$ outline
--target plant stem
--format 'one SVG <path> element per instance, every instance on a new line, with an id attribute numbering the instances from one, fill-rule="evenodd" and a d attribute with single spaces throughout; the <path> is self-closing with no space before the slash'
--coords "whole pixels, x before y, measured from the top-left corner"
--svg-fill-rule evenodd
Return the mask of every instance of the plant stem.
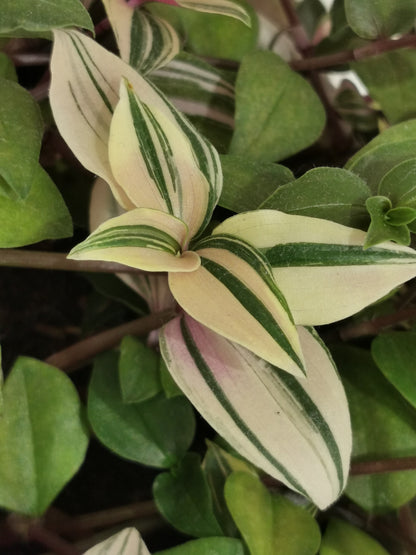
<path id="1" fill-rule="evenodd" d="M 158 313 L 154 313 L 149 315 L 94 335 L 48 357 L 44 362 L 68 372 L 78 369 L 88 363 L 95 355 L 117 346 L 125 335 L 133 335 L 138 336 L 145 335 L 151 331 L 160 327 L 174 317 L 175 313 L 171 310 L 167 310 Z"/>
<path id="2" fill-rule="evenodd" d="M 401 458 L 386 459 L 380 460 L 356 462 L 351 464 L 350 473 L 351 476 L 395 472 L 409 470 L 416 470 L 416 457 L 399 457 Z"/>
<path id="3" fill-rule="evenodd" d="M 0 249 L 0 266 L 25 268 L 49 270 L 56 270 L 86 272 L 117 273 L 143 273 L 140 270 L 116 263 L 99 261 L 83 261 L 67 259 L 67 255 L 63 253 L 49 252 L 19 249 Z"/>
<path id="4" fill-rule="evenodd" d="M 29 527 L 27 539 L 38 543 L 47 548 L 55 554 L 58 555 L 81 555 L 81 551 L 76 548 L 58 536 L 58 535 L 38 524 L 35 524 Z"/>
<path id="5" fill-rule="evenodd" d="M 344 341 L 369 335 L 376 335 L 383 329 L 408 320 L 415 319 L 416 317 L 416 308 L 411 308 L 398 311 L 392 314 L 381 316 L 372 320 L 362 322 L 352 326 L 348 326 L 341 328 L 339 332 L 340 338 Z"/>
<path id="6" fill-rule="evenodd" d="M 349 62 L 358 61 L 390 51 L 408 47 L 416 48 L 416 34 L 406 35 L 398 39 L 381 39 L 373 42 L 365 46 L 347 51 L 343 51 L 328 55 L 295 60 L 289 63 L 293 70 L 300 71 L 306 71 L 321 70 L 344 64 Z"/>

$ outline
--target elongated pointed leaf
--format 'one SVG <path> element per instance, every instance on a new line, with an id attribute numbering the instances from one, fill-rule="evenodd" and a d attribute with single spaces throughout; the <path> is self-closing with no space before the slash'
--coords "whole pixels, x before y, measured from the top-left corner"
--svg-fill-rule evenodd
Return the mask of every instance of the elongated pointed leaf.
<path id="1" fill-rule="evenodd" d="M 100 260 L 116 262 L 148 271 L 177 271 L 184 272 L 193 271 L 200 266 L 199 256 L 191 251 L 187 251 L 180 256 L 181 246 L 186 241 L 187 227 L 181 220 L 159 211 L 139 208 L 113 218 L 102 224 L 84 241 L 73 248 L 68 257 L 79 260 Z"/>
<path id="2" fill-rule="evenodd" d="M 140 535 L 135 528 L 126 528 L 120 532 L 101 542 L 84 553 L 84 555 L 151 555 Z"/>
<path id="3" fill-rule="evenodd" d="M 177 4 L 182 7 L 202 12 L 224 15 L 240 20 L 245 24 L 250 27 L 251 23 L 250 15 L 242 5 L 237 0 L 206 0 L 202 1 L 196 0 L 176 0 Z"/>
<path id="4" fill-rule="evenodd" d="M 56 31 L 51 63 L 52 77 L 50 95 L 51 104 L 56 123 L 63 137 L 83 165 L 109 183 L 119 203 L 126 208 L 133 208 L 132 204 L 115 180 L 108 161 L 108 142 L 110 123 L 114 109 L 119 99 L 119 89 L 122 78 L 127 79 L 143 102 L 160 111 L 181 129 L 191 142 L 200 168 L 212 188 L 213 205 L 220 195 L 222 183 L 219 160 L 216 151 L 166 99 L 161 93 L 130 66 L 86 36 L 74 31 Z"/>
<path id="5" fill-rule="evenodd" d="M 103 0 L 104 5 L 118 44 L 121 58 L 143 74 L 148 73 L 168 63 L 180 50 L 180 43 L 178 35 L 172 26 L 166 21 L 142 9 L 130 6 L 123 0 Z"/>
<path id="6" fill-rule="evenodd" d="M 185 394 L 211 426 L 244 457 L 290 487 L 312 499 L 321 508 L 325 508 L 337 498 L 345 485 L 351 448 L 351 434 L 347 403 L 341 383 L 332 361 L 325 347 L 311 330 L 299 327 L 299 335 L 306 362 L 307 378 L 300 380 L 258 358 L 250 351 L 209 330 L 188 316 L 170 321 L 162 330 L 160 341 L 162 355 L 172 375 Z"/>
<path id="7" fill-rule="evenodd" d="M 121 83 L 120 100 L 112 118 L 109 142 L 109 154 L 110 164 L 115 177 L 133 204 L 138 207 L 154 208 L 172 214 L 187 223 L 191 238 L 207 225 L 214 207 L 214 197 L 207 181 L 199 168 L 190 141 L 178 126 L 172 123 L 162 112 L 141 102 L 129 84 Z"/>
<path id="8" fill-rule="evenodd" d="M 240 343 L 263 358 L 294 374 L 301 375 L 304 371 L 298 335 L 285 299 L 274 282 L 271 269 L 262 255 L 248 244 L 233 236 L 217 236 L 200 241 L 197 252 L 201 260 L 201 266 L 189 275 L 170 274 L 169 281 L 171 290 L 178 303 L 193 317 L 211 329 L 233 341 Z"/>
<path id="9" fill-rule="evenodd" d="M 393 289 L 416 275 L 416 250 L 388 242 L 363 250 L 366 233 L 326 220 L 287 214 L 271 210 L 261 210 L 238 215 L 228 219 L 214 230 L 214 234 L 230 233 L 251 243 L 265 254 L 272 267 L 276 282 L 285 296 L 296 323 L 306 325 L 316 325 L 329 323 L 348 317 L 387 294 Z"/>

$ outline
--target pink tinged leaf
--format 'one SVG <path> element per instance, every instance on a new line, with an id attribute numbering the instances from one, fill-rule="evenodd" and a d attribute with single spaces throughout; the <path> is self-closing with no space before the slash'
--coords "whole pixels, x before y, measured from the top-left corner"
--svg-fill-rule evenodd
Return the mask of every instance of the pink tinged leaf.
<path id="1" fill-rule="evenodd" d="M 182 221 L 165 213 L 150 209 L 141 208 L 132 210 L 109 220 L 102 224 L 83 242 L 77 245 L 69 254 L 69 258 L 81 260 L 100 260 L 120 263 L 132 267 L 147 271 L 166 272 L 192 272 L 201 265 L 199 257 L 195 252 L 189 251 L 181 253 L 181 245 L 187 241 L 187 227 Z"/>
<path id="2" fill-rule="evenodd" d="M 343 490 L 347 478 L 351 448 L 351 432 L 347 402 L 341 382 L 328 352 L 313 330 L 299 328 L 299 335 L 306 362 L 307 379 L 298 379 L 260 359 L 250 351 L 210 330 L 186 315 L 173 320 L 162 328 L 160 342 L 162 355 L 175 381 L 205 419 L 234 448 L 251 462 L 288 486 L 308 497 L 322 510 L 334 502 Z"/>

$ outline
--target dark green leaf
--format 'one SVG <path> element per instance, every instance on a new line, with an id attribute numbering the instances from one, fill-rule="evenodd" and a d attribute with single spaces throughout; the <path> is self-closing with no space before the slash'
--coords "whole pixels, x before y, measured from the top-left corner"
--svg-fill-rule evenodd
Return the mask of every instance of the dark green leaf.
<path id="1" fill-rule="evenodd" d="M 112 300 L 119 302 L 128 308 L 141 315 L 145 314 L 149 311 L 146 303 L 142 298 L 115 275 L 94 273 L 95 274 L 90 273 L 84 274 L 86 278 L 101 295 Z"/>
<path id="2" fill-rule="evenodd" d="M 364 248 L 369 248 L 385 241 L 394 241 L 399 244 L 405 245 L 409 245 L 410 241 L 410 232 L 406 225 L 400 225 L 389 223 L 388 215 L 391 211 L 391 202 L 387 197 L 379 196 L 367 198 L 366 206 L 371 218 L 371 223 L 368 230 L 365 243 Z"/>
<path id="3" fill-rule="evenodd" d="M 399 226 L 406 225 L 412 222 L 416 217 L 416 209 L 406 206 L 401 206 L 399 207 L 393 208 L 387 211 L 386 216 L 386 220 L 390 225 L 395 226 Z"/>
<path id="4" fill-rule="evenodd" d="M 416 407 L 416 375 L 415 371 L 416 355 L 416 332 L 399 331 L 395 332 L 384 333 L 374 339 L 371 350 L 373 358 L 377 365 L 384 375 L 411 404 Z"/>
<path id="5" fill-rule="evenodd" d="M 287 213 L 308 216 L 330 220 L 353 227 L 359 227 L 368 222 L 368 216 L 364 203 L 371 193 L 365 182 L 357 176 L 350 172 L 339 168 L 321 167 L 310 170 L 298 179 L 279 188 L 265 201 L 261 207 L 279 210 Z"/>
<path id="6" fill-rule="evenodd" d="M 176 384 L 171 375 L 162 357 L 160 357 L 160 364 L 159 368 L 161 383 L 165 394 L 167 398 L 171 398 L 180 395 L 184 395 L 180 389 Z"/>
<path id="7" fill-rule="evenodd" d="M 199 456 L 194 453 L 188 453 L 179 464 L 168 473 L 159 474 L 154 482 L 153 491 L 155 501 L 159 510 L 169 523 L 183 533 L 198 537 L 209 536 L 222 536 L 222 531 L 214 515 L 211 494 L 205 477 L 201 468 Z"/>
<path id="8" fill-rule="evenodd" d="M 3 392 L 4 378 L 2 366 L 2 359 L 1 344 L 0 347 L 0 418 L 3 414 L 4 403 Z"/>
<path id="9" fill-rule="evenodd" d="M 320 0 L 303 0 L 297 7 L 297 12 L 300 19 L 304 27 L 307 32 L 309 37 L 312 39 L 318 27 L 326 13 L 324 6 Z"/>
<path id="10" fill-rule="evenodd" d="M 353 433 L 353 461 L 369 461 L 414 455 L 416 448 L 416 414 L 414 410 L 385 378 L 376 367 L 369 352 L 358 348 L 340 346 L 333 350 L 336 362 L 342 376 L 349 403 Z M 350 478 L 346 493 L 351 499 L 366 510 L 373 512 L 382 512 L 397 508 L 409 501 L 416 493 L 416 470 L 390 473 L 364 475 Z"/>
<path id="11" fill-rule="evenodd" d="M 10 58 L 4 53 L 0 51 L 0 78 L 2 78 L 17 82 L 17 76 L 15 68 Z"/>
<path id="12" fill-rule="evenodd" d="M 135 338 L 130 336 L 123 337 L 120 347 L 119 374 L 120 385 L 123 401 L 127 403 L 141 402 L 153 397 L 162 390 L 159 373 L 160 356 L 154 351 Z"/>
<path id="13" fill-rule="evenodd" d="M 225 537 L 209 537 L 192 540 L 184 544 L 163 551 L 159 551 L 154 555 L 245 555 L 246 552 L 241 541 L 237 539 Z"/>
<path id="14" fill-rule="evenodd" d="M 393 206 L 408 206 L 416 209 L 416 158 L 412 158 L 401 163 L 395 166 L 388 172 L 384 176 L 380 182 L 378 190 L 378 194 L 388 197 L 391 201 Z"/>
<path id="15" fill-rule="evenodd" d="M 402 49 L 396 51 L 388 52 L 353 64 L 352 66 L 367 87 L 371 95 L 380 105 L 383 112 L 391 124 L 416 117 L 416 100 L 414 92 L 416 85 L 416 52 L 411 49 Z"/>
<path id="16" fill-rule="evenodd" d="M 412 28 L 414 20 L 416 17 L 416 5 L 414 0 L 380 0 L 345 0 L 345 7 L 347 19 L 349 24 L 357 35 L 367 39 L 373 39 L 390 36 L 397 33 L 403 33 Z"/>
<path id="17" fill-rule="evenodd" d="M 166 399 L 160 396 L 141 403 L 123 403 L 118 380 L 118 358 L 116 353 L 110 352 L 96 358 L 88 396 L 88 416 L 93 429 L 102 443 L 122 457 L 152 466 L 166 468 L 178 462 L 189 447 L 194 435 L 195 423 L 192 407 L 184 397 L 176 397 L 172 399 Z"/>
<path id="18" fill-rule="evenodd" d="M 72 235 L 72 223 L 70 215 L 59 192 L 45 171 L 38 163 L 34 170 L 34 176 L 28 196 L 24 199 L 13 199 L 0 196 L 0 248 L 17 247 L 34 243 L 47 239 L 58 239 Z"/>
<path id="19" fill-rule="evenodd" d="M 29 192 L 37 169 L 43 129 L 43 123 L 38 106 L 31 95 L 18 84 L 6 79 L 0 79 L 0 176 L 7 182 L 7 187 L 0 186 L 0 196 L 18 197 L 25 198 Z"/>
<path id="20" fill-rule="evenodd" d="M 314 143 L 319 137 L 325 124 L 325 112 L 318 97 L 308 82 L 295 72 L 280 58 L 271 52 L 255 52 L 244 57 L 238 74 L 236 86 L 236 115 L 235 130 L 230 149 L 231 154 L 241 155 L 262 162 L 272 162 L 281 160 L 300 151 Z"/>
<path id="21" fill-rule="evenodd" d="M 329 522 L 322 540 L 320 551 L 320 555 L 350 555 L 354 554 L 371 555 L 388 555 L 388 552 L 373 538 L 358 528 L 345 521 L 338 519 L 332 518 Z"/>
<path id="22" fill-rule="evenodd" d="M 251 555 L 264 555 L 268 553 L 290 555 L 316 555 L 320 542 L 320 533 L 318 525 L 312 516 L 304 509 L 295 505 L 283 496 L 271 494 L 256 476 L 243 472 L 233 472 L 227 480 L 225 488 L 225 496 L 228 507 L 241 533 L 249 548 Z"/>
<path id="23" fill-rule="evenodd" d="M 219 201 L 219 205 L 235 212 L 242 212 L 257 209 L 263 201 L 267 198 L 280 186 L 293 180 L 294 178 L 292 172 L 287 168 L 281 165 L 270 163 L 265 164 L 260 162 L 253 161 L 241 156 L 227 155 L 222 155 L 221 160 L 224 180 L 222 193 Z"/>
<path id="24" fill-rule="evenodd" d="M 94 27 L 87 11 L 79 0 L 36 0 L 2 0 L 0 27 L 0 35 L 10 37 L 39 37 L 50 38 L 50 31 L 55 28 L 74 27 L 81 27 L 93 31 Z"/>
<path id="25" fill-rule="evenodd" d="M 83 461 L 88 442 L 88 437 L 81 414 L 81 407 L 77 392 L 69 378 L 59 370 L 36 360 L 22 357 L 17 360 L 4 385 L 4 401 L 3 414 L 0 420 L 0 505 L 9 510 L 29 515 L 39 515 L 43 513 L 63 487 L 77 471 Z"/>

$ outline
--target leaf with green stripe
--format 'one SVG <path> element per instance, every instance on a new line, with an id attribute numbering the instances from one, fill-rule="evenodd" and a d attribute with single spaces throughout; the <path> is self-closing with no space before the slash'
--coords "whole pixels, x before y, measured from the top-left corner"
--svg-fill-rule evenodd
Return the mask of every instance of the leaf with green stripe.
<path id="1" fill-rule="evenodd" d="M 151 81 L 165 93 L 176 107 L 188 116 L 202 117 L 222 125 L 231 130 L 234 126 L 234 87 L 230 80 L 219 70 L 189 53 L 180 52 L 168 65 L 153 72 L 150 77 Z"/>
<path id="2" fill-rule="evenodd" d="M 126 528 L 121 531 L 96 545 L 84 553 L 84 555 L 151 555 L 138 532 L 135 528 Z"/>
<path id="3" fill-rule="evenodd" d="M 210 203 L 214 206 L 221 192 L 222 176 L 218 154 L 208 141 L 201 136 L 187 119 L 171 105 L 164 95 L 126 63 L 83 34 L 73 31 L 55 31 L 55 37 L 51 63 L 51 71 L 52 75 L 50 97 L 51 105 L 55 120 L 61 134 L 81 163 L 88 169 L 108 182 L 118 202 L 127 210 L 135 207 L 123 191 L 126 183 L 118 184 L 112 172 L 108 157 L 108 144 L 111 121 L 114 109 L 119 100 L 120 81 L 124 78 L 130 83 L 142 102 L 159 111 L 186 136 L 190 143 L 199 168 L 210 185 Z"/>
<path id="4" fill-rule="evenodd" d="M 74 247 L 69 254 L 68 258 L 79 260 L 99 260 L 115 262 L 148 271 L 192 272 L 201 265 L 199 257 L 195 252 L 187 251 L 181 254 L 181 245 L 186 242 L 187 232 L 187 226 L 180 220 L 161 211 L 142 208 L 138 208 L 111 219 L 102 224 L 84 241 Z"/>
<path id="5" fill-rule="evenodd" d="M 143 74 L 148 73 L 168 63 L 180 50 L 180 41 L 175 29 L 166 21 L 143 9 L 129 5 L 123 0 L 103 0 L 104 5 L 118 45 L 121 58 Z"/>
<path id="6" fill-rule="evenodd" d="M 305 358 L 307 378 L 299 379 L 257 357 L 254 353 L 214 332 L 186 315 L 170 322 L 162 329 L 160 343 L 162 355 L 175 381 L 205 419 L 229 444 L 252 463 L 293 489 L 309 498 L 322 510 L 334 502 L 343 490 L 347 478 L 351 448 L 351 430 L 347 403 L 343 388 L 329 353 L 314 331 L 304 328 L 298 328 L 301 345 Z"/>
<path id="7" fill-rule="evenodd" d="M 249 14 L 242 4 L 236 0 L 176 0 L 176 2 L 179 6 L 197 11 L 216 14 L 225 15 L 236 19 L 243 22 L 245 24 L 250 27 L 251 25 L 251 19 Z"/>
<path id="8" fill-rule="evenodd" d="M 322 219 L 286 214 L 271 209 L 240 214 L 226 220 L 214 230 L 214 234 L 230 234 L 240 237 L 262 251 L 271 265 L 276 282 L 287 301 L 295 322 L 304 325 L 318 325 L 330 323 L 350 316 L 383 297 L 396 287 L 416 276 L 416 253 L 413 249 L 388 242 L 363 250 L 366 237 L 365 232 Z"/>
<path id="9" fill-rule="evenodd" d="M 188 225 L 190 239 L 205 228 L 209 221 L 215 204 L 214 192 L 199 167 L 191 144 L 185 134 L 160 111 L 146 104 L 142 103 L 129 84 L 123 82 L 120 91 L 120 100 L 115 110 L 111 124 L 109 143 L 109 156 L 111 168 L 115 177 L 134 206 L 152 208 L 169 213 L 179 218 Z"/>
<path id="10" fill-rule="evenodd" d="M 185 311 L 212 330 L 244 346 L 270 362 L 277 365 L 294 374 L 304 375 L 302 355 L 297 331 L 285 299 L 276 285 L 269 265 L 263 255 L 244 241 L 232 236 L 216 236 L 205 239 L 198 244 L 196 252 L 201 260 L 201 266 L 194 272 L 187 274 L 169 274 L 169 283 L 172 294 Z"/>

